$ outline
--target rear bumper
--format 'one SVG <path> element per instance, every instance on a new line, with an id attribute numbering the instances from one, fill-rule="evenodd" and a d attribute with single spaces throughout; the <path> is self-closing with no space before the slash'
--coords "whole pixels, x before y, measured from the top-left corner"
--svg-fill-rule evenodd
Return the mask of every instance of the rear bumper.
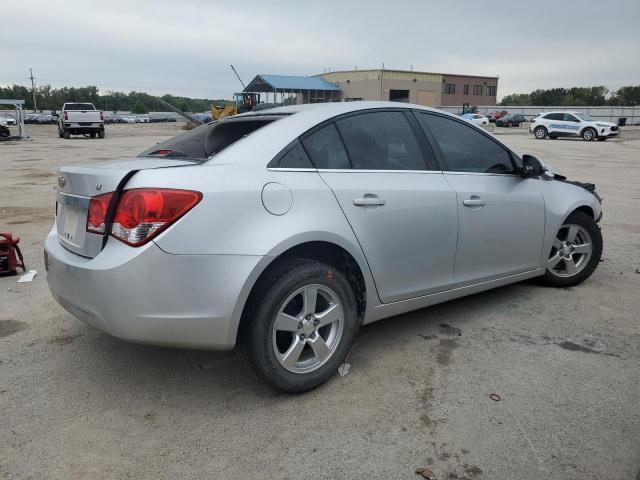
<path id="1" fill-rule="evenodd" d="M 89 259 L 70 252 L 60 245 L 54 228 L 45 241 L 45 259 L 47 266 L 47 281 L 54 298 L 75 317 L 87 324 L 116 337 L 133 342 L 182 347 L 224 350 L 233 348 L 240 315 L 236 308 L 248 278 L 262 257 L 238 255 L 181 255 L 167 254 L 152 242 L 140 248 L 129 247 L 111 238 L 104 249 L 95 259 Z"/>

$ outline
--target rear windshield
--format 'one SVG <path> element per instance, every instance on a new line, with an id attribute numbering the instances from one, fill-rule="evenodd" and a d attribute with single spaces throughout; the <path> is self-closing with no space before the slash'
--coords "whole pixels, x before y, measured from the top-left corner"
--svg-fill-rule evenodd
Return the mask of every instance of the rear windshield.
<path id="1" fill-rule="evenodd" d="M 229 146 L 257 130 L 283 117 L 282 115 L 258 115 L 236 118 L 232 118 L 199 126 L 187 132 L 178 135 L 158 144 L 143 152 L 138 156 L 157 156 L 171 158 L 179 157 L 193 159 L 199 162 L 203 163 Z"/>
<path id="2" fill-rule="evenodd" d="M 65 104 L 64 109 L 68 111 L 76 110 L 95 110 L 95 107 L 90 103 L 69 103 Z"/>

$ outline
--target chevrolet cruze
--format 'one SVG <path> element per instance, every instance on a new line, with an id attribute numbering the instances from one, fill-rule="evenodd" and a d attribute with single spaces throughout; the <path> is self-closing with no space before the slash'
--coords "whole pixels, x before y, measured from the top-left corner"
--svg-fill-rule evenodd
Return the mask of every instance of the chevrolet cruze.
<path id="1" fill-rule="evenodd" d="M 601 256 L 601 201 L 595 186 L 567 180 L 530 155 L 521 156 L 480 128 L 447 113 L 415 105 L 375 102 L 352 102 L 283 107 L 250 113 L 207 124 L 156 145 L 135 158 L 103 164 L 60 168 L 55 225 L 44 243 L 48 285 L 56 300 L 75 317 L 109 334 L 130 341 L 161 345 L 221 350 L 235 348 L 260 377 L 279 389 L 295 393 L 310 389 L 327 380 L 344 360 L 360 326 L 384 318 L 537 276 L 549 286 L 564 287 L 580 283 L 593 273 Z"/>

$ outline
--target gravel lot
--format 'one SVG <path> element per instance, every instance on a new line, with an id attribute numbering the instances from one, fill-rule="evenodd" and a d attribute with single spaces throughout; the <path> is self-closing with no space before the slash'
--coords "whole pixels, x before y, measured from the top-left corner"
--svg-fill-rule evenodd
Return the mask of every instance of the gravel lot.
<path id="1" fill-rule="evenodd" d="M 53 223 L 56 169 L 63 164 L 96 162 L 135 154 L 178 131 L 176 124 L 108 125 L 106 140 L 58 139 L 55 126 L 28 126 L 30 141 L 0 143 L 0 230 L 19 235 L 28 266 L 39 271 L 33 283 L 17 284 L 15 277 L 0 278 L 0 478 L 250 478 L 415 479 L 417 467 L 429 467 L 437 479 L 634 479 L 640 463 L 640 129 L 629 127 L 622 138 L 604 142 L 574 140 L 538 141 L 518 128 L 500 136 L 518 150 L 536 154 L 574 180 L 595 181 L 605 198 L 602 224 L 605 241 L 603 260 L 592 278 L 578 287 L 551 290 L 527 281 L 369 325 L 350 355 L 351 372 L 305 395 L 289 396 L 274 392 L 242 369 L 233 354 L 158 348 L 123 343 L 72 319 L 48 294 L 42 257 L 42 241 Z M 488 398 L 494 392 L 501 396 L 499 403 Z"/>

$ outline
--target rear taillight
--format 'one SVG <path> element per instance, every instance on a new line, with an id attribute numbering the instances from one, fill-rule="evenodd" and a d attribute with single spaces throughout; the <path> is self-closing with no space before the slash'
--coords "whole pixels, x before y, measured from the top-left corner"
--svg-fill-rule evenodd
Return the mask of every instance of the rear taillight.
<path id="1" fill-rule="evenodd" d="M 114 191 L 91 198 L 88 213 L 86 230 L 93 233 L 105 234 L 105 227 L 106 217 L 109 205 L 114 193 Z"/>
<path id="2" fill-rule="evenodd" d="M 111 229 L 111 236 L 131 246 L 139 246 L 149 241 L 172 224 L 196 205 L 202 199 L 202 193 L 195 191 L 171 189 L 141 188 L 123 191 L 118 201 Z"/>
<path id="3" fill-rule="evenodd" d="M 64 120 L 67 121 L 68 121 L 68 112 L 65 111 L 64 114 Z"/>

